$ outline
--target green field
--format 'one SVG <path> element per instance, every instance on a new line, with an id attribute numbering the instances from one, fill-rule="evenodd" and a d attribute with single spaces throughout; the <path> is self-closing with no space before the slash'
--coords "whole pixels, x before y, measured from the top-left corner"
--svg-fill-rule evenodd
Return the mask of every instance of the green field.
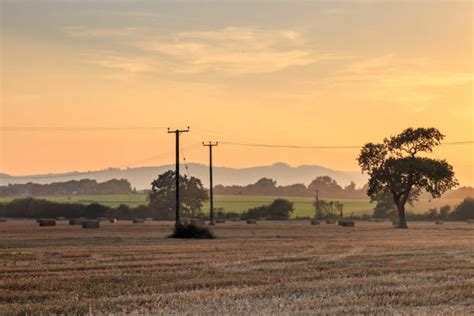
<path id="1" fill-rule="evenodd" d="M 147 203 L 147 198 L 146 194 L 113 194 L 111 195 L 82 195 L 60 196 L 39 196 L 34 198 L 41 198 L 57 202 L 80 203 L 88 204 L 94 202 L 106 205 L 112 207 L 116 207 L 121 204 L 125 204 L 133 207 Z M 227 212 L 236 212 L 240 213 L 254 207 L 269 204 L 277 197 L 273 196 L 223 195 L 216 195 L 214 204 L 216 209 L 221 209 Z M 344 213 L 349 216 L 352 213 L 359 215 L 372 212 L 373 206 L 368 199 L 327 199 L 330 200 L 337 200 L 344 203 Z M 309 197 L 283 197 L 293 202 L 295 209 L 293 216 L 314 216 L 314 211 L 313 203 L 315 198 Z M 430 208 L 443 206 L 447 204 L 454 206 L 460 203 L 461 199 L 438 199 L 436 200 L 421 200 L 412 207 L 407 207 L 408 210 L 419 212 L 425 212 Z M 6 197 L 0 198 L 0 202 L 10 201 L 19 197 Z M 205 213 L 210 208 L 207 202 L 202 208 Z"/>

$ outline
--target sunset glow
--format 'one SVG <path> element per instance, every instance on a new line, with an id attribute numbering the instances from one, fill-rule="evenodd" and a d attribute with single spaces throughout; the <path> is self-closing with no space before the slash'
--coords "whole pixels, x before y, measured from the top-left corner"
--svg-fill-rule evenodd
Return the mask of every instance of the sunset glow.
<path id="1" fill-rule="evenodd" d="M 302 149 L 243 147 L 224 143 L 253 143 L 281 145 L 360 146 L 367 142 L 377 142 L 408 127 L 436 127 L 446 135 L 446 142 L 473 141 L 473 26 L 471 1 L 440 2 L 436 1 L 391 2 L 380 1 L 314 2 L 227 1 L 198 3 L 193 1 L 118 1 L 112 5 L 107 1 L 23 1 L 1 0 L 1 43 L 0 172 L 15 175 L 165 164 L 174 162 L 174 139 L 165 129 L 191 127 L 191 133 L 182 136 L 183 152 L 188 162 L 207 163 L 208 151 L 200 145 L 202 141 L 223 141 L 215 151 L 215 164 L 220 166 L 243 167 L 283 162 L 293 165 L 313 164 L 341 170 L 359 171 L 356 160 L 359 149 Z M 461 185 L 474 185 L 473 144 L 441 146 L 433 156 L 447 159 L 453 166 Z"/>

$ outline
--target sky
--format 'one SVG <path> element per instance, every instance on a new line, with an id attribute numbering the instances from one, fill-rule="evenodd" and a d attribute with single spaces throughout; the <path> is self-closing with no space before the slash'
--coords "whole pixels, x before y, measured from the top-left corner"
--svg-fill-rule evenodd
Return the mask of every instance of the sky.
<path id="1" fill-rule="evenodd" d="M 368 142 L 377 142 L 408 127 L 438 127 L 446 136 L 445 142 L 473 140 L 473 1 L 236 1 L 130 1 L 118 0 L 86 1 L 0 0 L 1 18 L 0 172 L 14 175 L 95 170 L 111 167 L 129 167 L 159 165 L 174 162 L 174 136 L 167 133 L 167 128 L 190 128 L 190 132 L 181 136 L 182 152 L 181 161 L 208 163 L 208 148 L 201 145 L 202 141 L 221 141 L 214 151 L 214 163 L 221 166 L 245 167 L 283 162 L 295 166 L 312 164 L 340 170 L 359 171 L 356 161 L 359 149 L 299 149 L 250 147 L 233 145 L 227 143 L 258 143 L 280 145 L 323 146 L 358 146 Z M 432 157 L 448 159 L 462 185 L 474 185 L 474 145 L 444 145 L 436 149 Z"/>

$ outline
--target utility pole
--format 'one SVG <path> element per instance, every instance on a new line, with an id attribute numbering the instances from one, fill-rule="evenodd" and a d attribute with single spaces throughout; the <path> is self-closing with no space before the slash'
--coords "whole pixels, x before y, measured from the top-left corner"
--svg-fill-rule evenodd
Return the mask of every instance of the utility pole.
<path id="1" fill-rule="evenodd" d="M 215 224 L 214 219 L 213 195 L 213 176 L 212 157 L 212 148 L 216 146 L 218 146 L 218 142 L 212 143 L 210 140 L 207 144 L 203 142 L 203 146 L 208 147 L 209 147 L 209 157 L 210 177 L 210 225 L 214 225 Z"/>
<path id="2" fill-rule="evenodd" d="M 316 214 L 319 219 L 321 219 L 320 207 L 319 200 L 319 190 L 316 190 Z"/>
<path id="3" fill-rule="evenodd" d="M 175 173 L 176 181 L 175 189 L 176 193 L 176 212 L 175 225 L 178 226 L 180 225 L 180 202 L 179 183 L 180 179 L 179 162 L 179 137 L 181 133 L 184 133 L 189 132 L 189 127 L 185 130 L 180 130 L 178 129 L 174 130 L 170 130 L 168 127 L 168 133 L 174 133 L 176 136 L 176 169 Z"/>

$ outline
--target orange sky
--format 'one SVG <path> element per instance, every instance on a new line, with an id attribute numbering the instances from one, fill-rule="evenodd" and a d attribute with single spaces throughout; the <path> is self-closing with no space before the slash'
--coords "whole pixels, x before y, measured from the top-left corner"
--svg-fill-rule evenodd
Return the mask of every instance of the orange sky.
<path id="1" fill-rule="evenodd" d="M 120 166 L 158 165 L 173 162 L 174 138 L 166 133 L 166 127 L 190 127 L 192 132 L 181 137 L 187 161 L 207 163 L 207 150 L 198 144 L 204 140 L 302 145 L 358 145 L 370 141 L 376 142 L 407 127 L 434 126 L 447 135 L 446 141 L 473 140 L 473 14 L 471 1 L 449 3 L 434 1 L 389 3 L 376 1 L 328 2 L 311 3 L 298 1 L 271 4 L 267 2 L 129 1 L 108 2 L 100 1 L 24 1 L 2 0 L 1 54 L 0 172 L 17 175 L 77 170 L 81 171 Z M 239 167 L 285 162 L 291 165 L 316 164 L 339 170 L 359 170 L 356 163 L 357 149 L 279 149 L 238 147 L 222 144 L 215 152 L 216 165 Z M 439 147 L 434 156 L 448 159 L 462 184 L 474 185 L 473 145 Z M 115 130 L 68 130 L 77 127 L 151 127 L 164 129 Z M 45 130 L 12 130 L 8 127 L 65 127 Z"/>

